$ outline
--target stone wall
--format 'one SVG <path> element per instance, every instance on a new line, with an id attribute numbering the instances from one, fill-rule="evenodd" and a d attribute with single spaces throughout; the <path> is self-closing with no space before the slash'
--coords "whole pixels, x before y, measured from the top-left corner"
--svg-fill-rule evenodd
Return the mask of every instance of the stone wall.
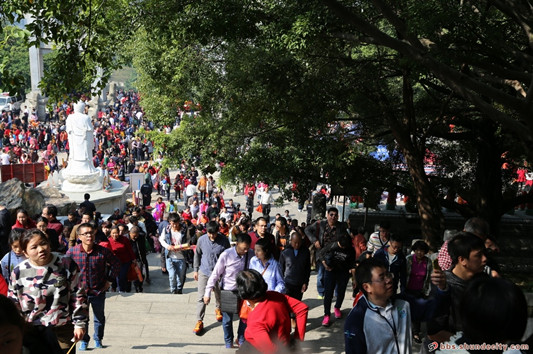
<path id="1" fill-rule="evenodd" d="M 533 257 L 531 257 L 530 250 L 533 249 L 533 220 L 528 218 L 522 218 L 518 216 L 504 215 L 501 220 L 499 233 L 497 241 L 501 249 L 501 254 L 496 258 L 501 266 L 503 271 L 513 271 L 533 273 Z M 420 223 L 419 214 L 381 211 L 379 212 L 369 212 L 366 218 L 366 232 L 370 233 L 374 231 L 374 227 L 384 220 L 389 220 L 392 226 L 391 232 L 401 235 L 404 239 L 406 244 L 410 245 L 412 240 L 421 237 Z M 466 219 L 459 215 L 454 213 L 445 213 L 445 228 L 448 230 L 462 230 Z M 349 218 L 351 226 L 363 226 L 365 219 L 365 214 L 362 208 L 361 211 L 350 214 Z"/>

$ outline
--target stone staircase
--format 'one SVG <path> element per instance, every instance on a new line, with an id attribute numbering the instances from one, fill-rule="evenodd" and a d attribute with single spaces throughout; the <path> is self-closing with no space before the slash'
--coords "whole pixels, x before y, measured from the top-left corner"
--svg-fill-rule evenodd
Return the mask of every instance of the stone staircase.
<path id="1" fill-rule="evenodd" d="M 208 306 L 204 320 L 204 335 L 196 336 L 192 331 L 196 323 L 196 310 L 197 292 L 196 283 L 192 277 L 192 269 L 188 270 L 186 282 L 182 295 L 169 293 L 167 276 L 161 274 L 159 254 L 149 254 L 149 261 L 152 284 L 144 287 L 145 293 L 130 293 L 124 294 L 108 293 L 106 303 L 106 321 L 105 336 L 103 340 L 104 349 L 98 349 L 98 352 L 121 353 L 133 353 L 143 351 L 149 353 L 227 353 L 232 351 L 225 348 L 221 323 L 216 322 L 213 302 Z M 305 341 L 302 346 L 305 353 L 344 353 L 344 338 L 343 333 L 344 319 L 335 320 L 328 329 L 321 326 L 323 311 L 322 300 L 317 299 L 316 284 L 316 272 L 311 275 L 310 288 L 304 295 L 304 301 L 310 308 Z M 351 290 L 348 290 L 342 307 L 343 317 L 347 316 L 352 306 Z M 88 351 L 94 350 L 94 342 L 90 340 Z M 238 322 L 234 320 L 234 330 L 236 334 Z M 93 336 L 92 322 L 88 333 Z"/>

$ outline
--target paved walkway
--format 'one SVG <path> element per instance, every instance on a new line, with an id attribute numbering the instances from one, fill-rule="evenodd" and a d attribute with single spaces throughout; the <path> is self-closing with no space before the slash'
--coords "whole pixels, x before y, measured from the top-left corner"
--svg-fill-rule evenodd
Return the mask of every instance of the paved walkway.
<path id="1" fill-rule="evenodd" d="M 208 305 L 204 322 L 205 326 L 204 335 L 198 336 L 192 332 L 196 322 L 196 310 L 197 292 L 196 283 L 192 277 L 192 268 L 188 272 L 183 294 L 169 294 L 168 277 L 161 273 L 159 265 L 160 259 L 158 254 L 149 254 L 149 260 L 152 285 L 145 285 L 145 293 L 119 295 L 115 293 L 108 293 L 106 303 L 106 325 L 104 343 L 105 348 L 96 350 L 100 352 L 119 353 L 132 353 L 145 350 L 149 353 L 227 353 L 233 351 L 225 349 L 221 323 L 216 322 L 214 314 L 214 304 Z M 328 329 L 321 326 L 323 311 L 322 300 L 317 299 L 316 282 L 316 273 L 312 273 L 310 289 L 304 294 L 304 301 L 310 308 L 305 341 L 303 345 L 305 353 L 344 353 L 343 325 L 345 319 L 335 320 Z M 352 301 L 351 292 L 347 292 L 342 308 L 343 318 L 349 313 Z M 89 335 L 94 334 L 91 322 Z M 89 350 L 95 346 L 91 339 Z M 234 324 L 235 333 L 237 328 L 237 320 Z"/>
<path id="2" fill-rule="evenodd" d="M 168 276 L 161 274 L 159 254 L 148 254 L 152 284 L 144 287 L 144 293 L 132 293 L 121 295 L 114 293 L 108 293 L 106 303 L 106 325 L 104 343 L 105 349 L 94 350 L 94 341 L 90 341 L 88 351 L 116 353 L 134 353 L 140 351 L 151 353 L 226 353 L 235 351 L 225 348 L 221 323 L 215 321 L 213 302 L 207 308 L 204 323 L 205 327 L 203 335 L 197 336 L 192 331 L 196 323 L 196 312 L 197 292 L 196 283 L 192 276 L 192 269 L 188 269 L 183 295 L 169 293 Z M 319 300 L 316 288 L 316 272 L 312 272 L 309 288 L 302 300 L 310 307 L 305 341 L 302 346 L 306 353 L 344 353 L 344 342 L 343 333 L 344 319 L 334 320 L 329 329 L 321 326 L 323 315 L 323 300 Z M 296 203 L 292 202 L 279 207 L 272 207 L 271 217 L 288 209 L 290 216 L 304 222 L 307 214 L 298 212 Z M 351 282 L 342 307 L 343 317 L 347 316 L 352 306 Z M 224 197 L 226 201 L 231 198 L 245 208 L 244 196 L 239 192 L 235 197 L 232 191 L 227 191 Z M 276 187 L 273 193 L 274 198 L 280 197 Z M 238 321 L 234 320 L 234 330 L 236 334 Z M 152 197 L 153 203 L 158 198 L 155 192 Z M 92 337 L 93 331 L 91 321 L 89 333 Z M 259 217 L 258 213 L 254 211 L 253 218 Z M 179 202 L 179 208 L 183 209 L 183 202 Z M 174 177 L 175 171 L 170 176 Z"/>

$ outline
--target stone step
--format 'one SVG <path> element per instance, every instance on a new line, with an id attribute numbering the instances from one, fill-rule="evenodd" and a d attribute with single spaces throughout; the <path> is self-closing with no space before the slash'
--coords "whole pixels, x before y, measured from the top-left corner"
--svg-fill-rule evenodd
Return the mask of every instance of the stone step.
<path id="1" fill-rule="evenodd" d="M 145 293 L 130 293 L 120 294 L 112 292 L 107 294 L 106 305 L 106 325 L 103 343 L 106 347 L 97 352 L 122 353 L 130 353 L 138 351 L 144 351 L 151 353 L 229 353 L 224 344 L 222 324 L 215 321 L 214 304 L 207 306 L 204 322 L 205 327 L 203 335 L 197 336 L 192 331 L 196 323 L 196 305 L 198 297 L 196 283 L 193 279 L 191 269 L 188 270 L 183 294 L 169 294 L 168 276 L 162 274 L 160 268 L 160 259 L 158 254 L 148 254 L 152 284 L 144 286 Z M 310 288 L 304 295 L 304 302 L 310 307 L 306 332 L 306 339 L 302 346 L 304 353 L 338 353 L 344 351 L 344 340 L 343 333 L 344 319 L 334 320 L 329 329 L 321 326 L 323 314 L 323 301 L 317 299 L 316 284 L 316 272 L 311 275 Z M 342 309 L 344 318 L 348 315 L 352 303 L 351 290 L 347 290 Z M 91 323 L 89 327 L 89 335 L 93 334 L 91 313 Z M 236 333 L 238 322 L 235 318 L 233 325 Z M 89 350 L 95 346 L 92 339 L 89 343 Z"/>

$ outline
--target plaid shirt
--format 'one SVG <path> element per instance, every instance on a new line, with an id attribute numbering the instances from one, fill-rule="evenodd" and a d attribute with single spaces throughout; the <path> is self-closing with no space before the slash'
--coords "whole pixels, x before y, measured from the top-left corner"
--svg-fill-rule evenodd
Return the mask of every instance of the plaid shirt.
<path id="1" fill-rule="evenodd" d="M 118 276 L 120 269 L 120 261 L 110 250 L 97 244 L 94 245 L 92 252 L 88 253 L 85 251 L 81 244 L 70 248 L 67 252 L 67 256 L 71 257 L 78 265 L 80 269 L 80 286 L 87 289 L 87 295 L 92 296 L 97 296 L 106 290 L 107 281 L 111 281 Z"/>
<path id="2" fill-rule="evenodd" d="M 438 253 L 438 263 L 440 267 L 443 271 L 450 270 L 451 266 L 452 266 L 452 260 L 449 254 L 448 249 L 448 245 L 449 241 L 445 241 L 442 246 Z"/>

